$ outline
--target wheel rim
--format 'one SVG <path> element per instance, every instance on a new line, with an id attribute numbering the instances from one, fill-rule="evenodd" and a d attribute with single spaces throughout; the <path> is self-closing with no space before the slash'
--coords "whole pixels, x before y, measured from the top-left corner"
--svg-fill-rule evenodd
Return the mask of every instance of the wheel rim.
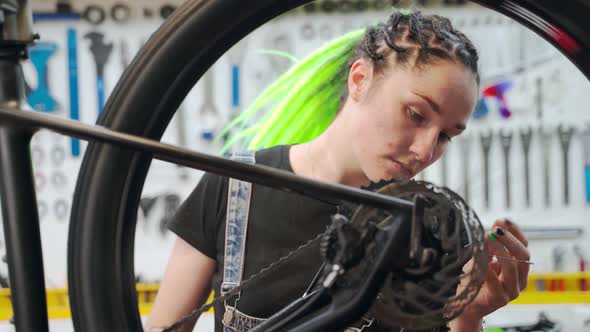
<path id="1" fill-rule="evenodd" d="M 151 160 L 148 154 L 127 151 L 102 144 L 91 143 L 86 151 L 77 183 L 72 209 L 68 246 L 68 278 L 74 328 L 79 331 L 142 331 L 138 309 L 133 260 L 136 217 L 140 196 Z M 98 123 L 115 130 L 159 140 L 178 106 L 204 72 L 226 51 L 243 37 L 272 18 L 311 0 L 283 0 L 191 0 L 179 7 L 157 31 L 125 72 L 108 101 Z M 483 0 L 478 3 L 509 16 L 531 28 L 531 23 L 505 6 L 505 2 Z M 585 52 L 574 53 L 563 51 L 588 77 L 590 60 Z M 561 22 L 560 26 L 572 26 L 562 13 L 544 16 L 555 22 Z M 538 1 L 533 11 L 541 13 L 543 8 L 548 8 L 551 1 Z M 546 39 L 557 45 L 556 41 L 538 28 L 532 28 L 539 33 L 544 33 Z M 583 32 L 578 32 L 576 40 L 590 40 L 581 38 Z M 158 103 L 153 105 L 153 96 L 158 96 Z M 168 68 L 164 72 L 154 68 Z M 199 48 L 194 45 L 208 45 Z"/>

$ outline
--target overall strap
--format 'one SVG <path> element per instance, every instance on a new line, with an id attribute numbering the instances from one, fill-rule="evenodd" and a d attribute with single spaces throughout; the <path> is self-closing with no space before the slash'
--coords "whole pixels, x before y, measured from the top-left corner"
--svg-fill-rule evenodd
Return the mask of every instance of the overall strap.
<path id="1" fill-rule="evenodd" d="M 222 295 L 229 291 L 241 283 L 244 268 L 246 239 L 252 185 L 251 183 L 229 178 L 228 199 L 226 217 L 225 248 L 223 276 L 223 281 L 221 287 L 221 293 Z M 253 164 L 255 163 L 255 151 L 247 151 L 232 154 L 231 159 L 237 161 Z"/>

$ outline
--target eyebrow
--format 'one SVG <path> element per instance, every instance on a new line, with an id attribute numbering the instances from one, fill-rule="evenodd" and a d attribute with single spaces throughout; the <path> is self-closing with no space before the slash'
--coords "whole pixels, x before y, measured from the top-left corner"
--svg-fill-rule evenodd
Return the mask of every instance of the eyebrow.
<path id="1" fill-rule="evenodd" d="M 412 91 L 414 94 L 422 98 L 429 104 L 433 111 L 439 114 L 441 114 L 441 109 L 439 105 L 428 96 L 417 93 Z M 460 123 L 455 125 L 455 128 L 459 130 L 465 130 L 466 126 L 464 124 Z"/>

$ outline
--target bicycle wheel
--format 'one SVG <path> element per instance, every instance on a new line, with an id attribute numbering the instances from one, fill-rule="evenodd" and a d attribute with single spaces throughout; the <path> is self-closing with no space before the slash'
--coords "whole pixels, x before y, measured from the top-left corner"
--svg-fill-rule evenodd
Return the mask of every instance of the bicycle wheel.
<path id="1" fill-rule="evenodd" d="M 133 253 L 136 218 L 140 196 L 151 160 L 150 155 L 92 142 L 86 151 L 77 182 L 72 209 L 68 243 L 68 279 L 73 321 L 76 330 L 88 332 L 119 331 L 142 331 L 135 287 Z M 149 40 L 125 72 L 107 103 L 98 123 L 115 130 L 159 140 L 180 103 L 205 71 L 226 51 L 235 43 L 253 30 L 277 15 L 311 0 L 189 0 L 178 8 Z M 495 2 L 485 0 L 480 2 L 493 9 Z M 577 62 L 582 68 L 584 63 Z"/>
<path id="2" fill-rule="evenodd" d="M 88 147 L 81 166 L 73 203 L 68 243 L 68 282 L 73 321 L 76 331 L 98 332 L 109 331 L 142 331 L 135 288 L 133 252 L 136 218 L 141 192 L 151 160 L 150 155 L 126 150 L 103 144 L 91 143 Z M 98 124 L 120 131 L 159 140 L 179 105 L 203 73 L 227 50 L 247 34 L 272 18 L 309 0 L 260 0 L 254 1 L 232 0 L 189 0 L 179 7 L 154 34 L 135 58 L 116 86 L 99 119 Z"/>

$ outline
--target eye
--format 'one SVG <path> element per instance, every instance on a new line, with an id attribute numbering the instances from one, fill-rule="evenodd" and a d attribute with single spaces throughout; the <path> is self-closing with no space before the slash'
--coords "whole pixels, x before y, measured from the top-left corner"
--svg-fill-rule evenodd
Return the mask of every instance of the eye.
<path id="1" fill-rule="evenodd" d="M 443 132 L 441 132 L 440 136 L 441 140 L 439 141 L 444 142 L 451 142 L 451 136 Z"/>
<path id="2" fill-rule="evenodd" d="M 422 124 L 424 121 L 424 117 L 419 113 L 410 108 L 407 108 L 407 113 L 408 115 L 412 120 L 418 124 Z"/>

